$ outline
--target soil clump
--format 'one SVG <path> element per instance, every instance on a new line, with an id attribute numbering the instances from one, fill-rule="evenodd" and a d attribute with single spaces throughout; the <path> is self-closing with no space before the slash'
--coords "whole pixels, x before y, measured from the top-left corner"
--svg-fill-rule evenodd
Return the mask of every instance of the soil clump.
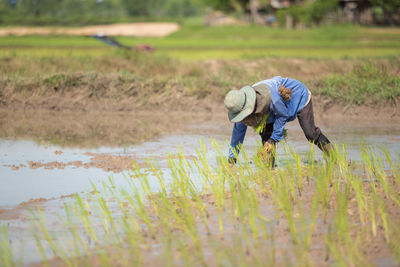
<path id="1" fill-rule="evenodd" d="M 72 27 L 22 27 L 9 27 L 0 29 L 0 36 L 13 35 L 19 36 L 28 35 L 52 35 L 56 34 L 61 35 L 93 35 L 101 33 L 105 35 L 129 36 L 148 37 L 163 37 L 172 33 L 179 29 L 179 25 L 177 23 L 167 22 L 169 23 L 161 22 L 148 22 L 144 23 L 125 23 L 105 25 L 99 25 L 79 27 L 74 28 Z"/>

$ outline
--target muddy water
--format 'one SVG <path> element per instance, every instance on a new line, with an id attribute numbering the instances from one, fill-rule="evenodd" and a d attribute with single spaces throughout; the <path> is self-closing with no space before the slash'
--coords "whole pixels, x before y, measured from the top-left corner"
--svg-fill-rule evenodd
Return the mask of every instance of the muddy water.
<path id="1" fill-rule="evenodd" d="M 166 174 L 166 183 L 168 183 L 168 165 L 167 158 L 169 154 L 175 154 L 180 150 L 189 160 L 195 157 L 199 144 L 199 140 L 203 139 L 210 152 L 209 157 L 212 162 L 217 153 L 211 149 L 211 138 L 223 144 L 226 152 L 226 142 L 230 137 L 231 125 L 225 124 L 208 123 L 194 126 L 186 134 L 172 135 L 167 135 L 157 140 L 133 146 L 116 148 L 102 147 L 95 149 L 62 148 L 57 146 L 37 144 L 31 141 L 24 140 L 18 141 L 0 140 L 0 225 L 7 225 L 10 241 L 18 252 L 20 247 L 24 247 L 22 262 L 27 263 L 39 261 L 40 257 L 31 228 L 31 215 L 25 209 L 33 208 L 37 205 L 43 209 L 51 234 L 62 235 L 65 231 L 63 225 L 58 223 L 60 217 L 64 217 L 63 204 L 71 200 L 71 194 L 79 193 L 84 197 L 89 197 L 92 188 L 91 183 L 100 188 L 102 183 L 112 177 L 117 187 L 122 187 L 126 185 L 128 179 L 135 182 L 138 180 L 131 178 L 130 165 L 125 162 L 136 162 L 139 166 L 143 166 L 147 158 L 154 157 L 159 165 Z M 331 141 L 338 144 L 346 143 L 349 156 L 354 162 L 360 158 L 359 147 L 362 142 L 377 149 L 382 146 L 386 147 L 394 157 L 398 157 L 400 152 L 400 126 L 394 125 L 368 126 L 345 125 L 341 127 L 326 125 L 321 127 Z M 296 151 L 304 156 L 310 148 L 297 123 L 290 123 L 287 128 L 289 136 L 287 142 L 295 147 Z M 251 156 L 259 141 L 258 136 L 249 128 L 245 142 L 245 146 Z M 289 160 L 282 149 L 278 146 L 278 160 L 282 164 Z M 158 190 L 155 179 L 150 178 L 154 191 Z M 101 222 L 93 221 L 94 225 L 101 228 Z M 321 159 L 321 153 L 317 151 L 317 160 Z M 47 254 L 51 256 L 51 251 L 47 247 Z"/>
<path id="2" fill-rule="evenodd" d="M 186 134 L 164 136 L 158 140 L 124 148 L 116 148 L 102 147 L 95 149 L 61 148 L 57 146 L 37 144 L 31 141 L 22 140 L 20 141 L 0 140 L 0 209 L 15 207 L 22 202 L 26 202 L 32 199 L 50 199 L 81 192 L 87 192 L 92 190 L 91 183 L 97 185 L 113 176 L 117 185 L 123 185 L 125 178 L 130 175 L 130 169 L 134 161 L 140 166 L 144 166 L 145 160 L 153 157 L 164 170 L 168 167 L 167 158 L 169 154 L 176 154 L 180 149 L 187 158 L 195 158 L 200 139 L 204 140 L 210 150 L 209 157 L 215 159 L 215 153 L 212 149 L 209 140 L 215 140 L 224 145 L 226 152 L 227 142 L 230 137 L 230 125 L 224 125 L 208 123 L 194 126 Z M 385 146 L 394 157 L 400 153 L 400 125 L 362 126 L 346 125 L 339 127 L 326 125 L 321 127 L 330 140 L 337 144 L 346 143 L 349 157 L 354 161 L 360 158 L 359 150 L 361 142 L 372 146 L 376 149 Z M 288 128 L 288 144 L 294 147 L 297 152 L 303 155 L 311 149 L 297 123 L 289 123 Z M 244 145 L 251 155 L 258 145 L 259 137 L 249 128 Z M 281 146 L 278 146 L 278 160 L 283 164 L 287 159 Z M 321 157 L 321 153 L 317 150 L 317 160 Z"/>

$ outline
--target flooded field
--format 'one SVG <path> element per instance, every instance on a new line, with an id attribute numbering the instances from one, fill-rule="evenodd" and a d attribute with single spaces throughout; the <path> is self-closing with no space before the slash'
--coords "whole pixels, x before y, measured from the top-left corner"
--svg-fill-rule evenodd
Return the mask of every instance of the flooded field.
<path id="1" fill-rule="evenodd" d="M 0 185 L 0 208 L 11 207 L 31 199 L 54 198 L 90 190 L 91 182 L 98 184 L 105 180 L 110 176 L 114 178 L 117 183 L 129 175 L 133 162 L 142 167 L 146 166 L 145 161 L 154 157 L 162 168 L 168 168 L 167 159 L 169 154 L 176 154 L 180 149 L 188 159 L 195 157 L 199 144 L 199 140 L 209 141 L 214 140 L 226 146 L 230 136 L 229 124 L 221 122 L 221 125 L 206 123 L 192 127 L 189 134 L 167 135 L 153 142 L 146 142 L 140 145 L 117 148 L 103 147 L 93 149 L 60 147 L 47 144 L 39 144 L 26 140 L 10 141 L 12 140 L 0 140 L 0 170 L 1 176 Z M 376 148 L 387 147 L 393 156 L 400 152 L 400 125 L 383 125 L 365 126 L 349 125 L 338 128 L 331 126 L 321 126 L 335 145 L 346 144 L 349 157 L 355 161 L 360 159 L 360 146 L 363 142 Z M 287 143 L 295 148 L 297 153 L 304 155 L 310 148 L 297 122 L 289 124 L 288 130 L 289 134 Z M 244 143 L 250 152 L 254 152 L 260 140 L 250 128 Z M 278 153 L 281 164 L 285 162 L 282 147 L 278 147 Z"/>
<path id="2" fill-rule="evenodd" d="M 51 246 L 45 246 L 44 253 L 38 250 L 37 236 L 32 231 L 32 223 L 35 215 L 29 211 L 39 206 L 49 231 L 65 243 L 74 242 L 66 233 L 66 228 L 59 221 L 65 221 L 65 205 L 76 201 L 76 192 L 84 200 L 90 202 L 96 194 L 97 189 L 109 201 L 110 209 L 116 212 L 112 215 L 118 218 L 118 202 L 111 199 L 105 184 L 118 188 L 127 188 L 132 183 L 140 187 L 141 182 L 136 171 L 131 169 L 135 166 L 145 174 L 149 170 L 148 162 L 152 160 L 157 163 L 164 176 L 164 183 L 168 188 L 173 180 L 171 170 L 171 159 L 179 159 L 181 154 L 189 161 L 198 158 L 199 141 L 203 140 L 208 152 L 207 156 L 212 167 L 217 167 L 217 153 L 211 144 L 216 141 L 223 146 L 223 151 L 227 151 L 227 143 L 230 137 L 231 125 L 224 122 L 219 123 L 204 123 L 193 126 L 186 133 L 163 136 L 154 141 L 126 147 L 101 147 L 94 149 L 60 147 L 47 144 L 39 144 L 26 140 L 0 140 L 0 223 L 7 226 L 10 244 L 14 249 L 18 248 L 15 255 L 24 264 L 43 261 L 43 253 L 49 258 L 54 255 Z M 398 158 L 400 150 L 400 125 L 384 125 L 364 126 L 350 125 L 340 127 L 329 125 L 320 126 L 333 143 L 340 145 L 346 143 L 348 156 L 354 164 L 361 160 L 360 146 L 363 143 L 376 149 L 386 147 L 393 159 Z M 310 149 L 296 121 L 288 125 L 288 144 L 294 147 L 304 164 L 309 164 L 306 159 Z M 251 158 L 258 145 L 259 137 L 249 129 L 244 144 Z M 278 148 L 278 165 L 283 166 L 293 163 L 293 159 L 287 156 L 281 144 Z M 156 176 L 149 172 L 147 179 L 152 192 L 160 192 L 161 188 Z M 96 231 L 104 232 L 102 220 L 96 211 L 91 215 L 92 225 Z M 199 188 L 203 186 L 200 173 L 194 170 L 190 175 L 194 187 Z M 384 258 L 375 263 L 380 266 L 394 266 L 398 263 L 392 258 Z M 274 217 L 274 210 L 270 204 L 264 207 L 264 215 Z M 318 150 L 315 159 L 317 165 L 323 163 L 322 154 Z M 245 163 L 255 168 L 254 163 L 250 160 Z M 85 232 L 85 228 L 81 225 L 78 231 Z"/>

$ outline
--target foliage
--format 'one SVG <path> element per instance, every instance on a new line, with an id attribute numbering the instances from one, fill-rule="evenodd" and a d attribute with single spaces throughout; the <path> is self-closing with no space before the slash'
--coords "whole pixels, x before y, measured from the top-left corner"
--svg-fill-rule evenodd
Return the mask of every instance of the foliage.
<path id="1" fill-rule="evenodd" d="M 217 10 L 226 11 L 234 11 L 243 12 L 245 8 L 249 1 L 250 0 L 202 0 L 206 5 L 211 7 Z"/>
<path id="2" fill-rule="evenodd" d="M 317 86 L 317 90 L 320 94 L 328 96 L 335 100 L 351 104 L 378 103 L 387 103 L 389 102 L 396 103 L 400 96 L 400 78 L 398 74 L 393 75 L 383 66 L 368 64 L 363 64 L 359 65 L 356 65 L 351 72 L 345 75 L 330 75 L 323 79 Z"/>
<path id="3" fill-rule="evenodd" d="M 0 0 L 0 23 L 3 24 L 47 25 L 51 24 L 70 25 L 78 25 L 132 21 L 132 17 L 135 20 L 142 20 L 151 18 L 153 20 L 160 18 L 166 19 L 171 18 L 175 19 L 199 14 L 202 10 L 202 2 L 199 0 L 150 0 L 146 1 L 140 0 L 64 0 L 60 1 L 42 0 L 21 0 L 17 1 L 15 6 L 8 4 L 7 0 Z"/>
<path id="4" fill-rule="evenodd" d="M 397 14 L 397 23 L 400 23 L 399 13 L 400 7 L 400 1 L 396 0 L 384 0 L 386 1 L 378 0 L 371 0 L 371 5 L 372 3 L 374 15 L 376 20 L 381 23 L 385 23 L 394 24 L 396 20 L 395 18 L 395 14 Z"/>
<path id="5" fill-rule="evenodd" d="M 122 2 L 127 10 L 128 14 L 132 16 L 148 16 L 149 14 L 149 6 L 148 1 L 136 0 L 122 0 Z"/>
<path id="6" fill-rule="evenodd" d="M 284 24 L 285 18 L 288 14 L 292 17 L 295 23 L 303 23 L 307 25 L 311 25 L 312 23 L 319 24 L 328 13 L 336 10 L 338 6 L 338 0 L 317 0 L 315 1 L 308 1 L 303 5 L 293 5 L 287 9 L 279 10 L 277 14 L 278 20 L 280 24 Z"/>

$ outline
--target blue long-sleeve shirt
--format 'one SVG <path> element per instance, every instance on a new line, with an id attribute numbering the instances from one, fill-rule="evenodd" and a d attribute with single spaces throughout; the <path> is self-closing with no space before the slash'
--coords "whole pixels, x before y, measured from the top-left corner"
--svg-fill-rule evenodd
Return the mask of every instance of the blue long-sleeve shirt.
<path id="1" fill-rule="evenodd" d="M 275 76 L 275 77 L 255 83 L 253 87 L 263 83 L 268 85 L 271 91 L 271 101 L 269 111 L 268 109 L 269 115 L 267 121 L 268 124 L 273 122 L 273 131 L 270 138 L 277 142 L 283 139 L 284 132 L 284 128 L 287 122 L 292 121 L 297 117 L 297 113 L 306 105 L 309 95 L 308 90 L 304 84 L 294 79 L 287 78 L 283 78 L 279 76 Z M 243 143 L 246 134 L 247 126 L 241 122 L 239 122 L 234 124 L 231 139 L 229 153 L 229 157 L 236 158 L 231 148 L 235 148 L 236 152 L 239 153 L 238 145 Z M 283 100 L 279 93 L 279 88 L 281 85 L 292 90 L 291 99 L 287 101 Z"/>

